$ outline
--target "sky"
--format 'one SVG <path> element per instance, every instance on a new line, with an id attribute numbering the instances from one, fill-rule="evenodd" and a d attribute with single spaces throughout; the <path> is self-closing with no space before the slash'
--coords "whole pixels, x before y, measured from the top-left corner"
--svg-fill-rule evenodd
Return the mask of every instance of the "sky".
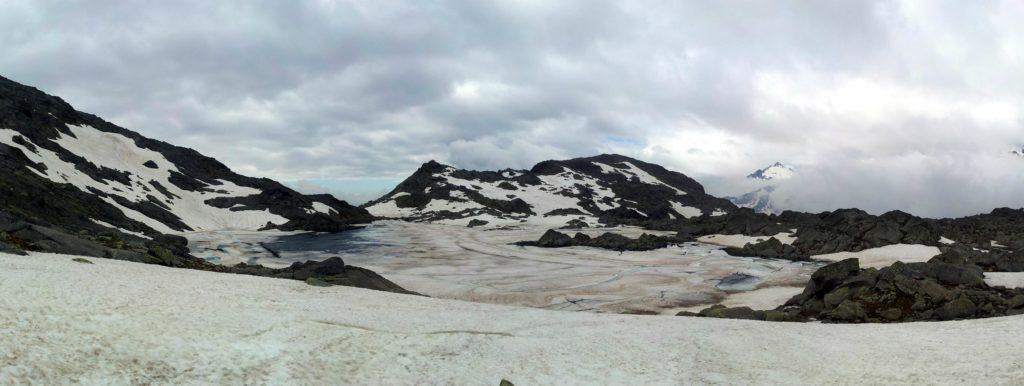
<path id="1" fill-rule="evenodd" d="M 930 217 L 970 215 L 1001 206 L 1024 207 L 1024 160 L 1008 153 L 1024 141 L 1024 1 L 539 1 L 166 1 L 0 1 L 0 75 L 62 97 L 76 107 L 151 137 L 200 150 L 243 174 L 275 178 L 306 192 L 329 192 L 358 204 L 386 191 L 430 159 L 469 169 L 527 168 L 540 161 L 616 152 L 659 164 L 697 178 L 715 195 L 741 194 L 752 186 L 742 177 L 777 160 L 793 165 L 799 174 L 784 187 L 793 208 L 814 211 L 856 206 L 878 214 L 895 208 Z"/>

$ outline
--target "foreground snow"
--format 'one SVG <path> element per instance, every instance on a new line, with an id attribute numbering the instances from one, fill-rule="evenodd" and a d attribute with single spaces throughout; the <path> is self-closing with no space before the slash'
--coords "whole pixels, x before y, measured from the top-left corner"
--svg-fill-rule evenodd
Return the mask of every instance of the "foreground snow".
<path id="1" fill-rule="evenodd" d="M 786 324 L 660 316 L 639 316 L 560 312 L 417 297 L 341 287 L 311 287 L 300 282 L 185 270 L 99 259 L 90 264 L 72 262 L 70 256 L 50 255 L 16 256 L 0 255 L 0 383 L 180 383 L 497 384 L 502 377 L 517 384 L 878 383 L 1012 384 L 1023 378 L 1024 316 L 960 322 L 893 325 Z"/>

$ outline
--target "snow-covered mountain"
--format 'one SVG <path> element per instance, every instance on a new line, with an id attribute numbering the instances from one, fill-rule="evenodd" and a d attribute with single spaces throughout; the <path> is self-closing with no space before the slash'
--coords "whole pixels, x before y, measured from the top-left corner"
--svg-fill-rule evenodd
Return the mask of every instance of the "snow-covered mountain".
<path id="1" fill-rule="evenodd" d="M 253 230 L 270 228 L 320 230 L 325 231 L 345 229 L 350 223 L 370 221 L 370 213 L 327 195 L 303 195 L 269 179 L 247 177 L 235 173 L 219 162 L 193 150 L 150 139 L 75 109 L 59 98 L 0 77 L 0 167 L 0 218 L 59 228 L 70 233 L 102 231 L 117 231 L 143 238 L 196 230 L 227 229 Z"/>
<path id="2" fill-rule="evenodd" d="M 775 186 L 765 186 L 756 190 L 737 197 L 727 197 L 727 199 L 739 207 L 751 209 L 758 213 L 771 214 L 778 214 L 783 211 L 775 204 L 775 200 L 772 195 L 776 188 Z"/>
<path id="3" fill-rule="evenodd" d="M 734 197 L 727 197 L 728 200 L 739 207 L 746 208 L 750 208 L 759 213 L 770 214 L 780 214 L 784 209 L 778 204 L 774 195 L 779 185 L 785 181 L 792 178 L 795 174 L 795 168 L 780 162 L 776 163 L 755 171 L 747 176 L 747 179 L 761 183 L 767 183 L 768 185 L 762 186 L 753 191 Z"/>
<path id="4" fill-rule="evenodd" d="M 432 161 L 423 165 L 411 176 L 383 197 L 364 205 L 374 216 L 459 224 L 484 224 L 498 225 L 524 222 L 545 224 L 553 226 L 608 223 L 634 219 L 673 219 L 723 215 L 736 208 L 729 201 L 708 195 L 700 184 L 681 173 L 670 171 L 662 167 L 623 156 L 607 155 L 559 161 L 544 161 L 527 170 L 477 171 L 462 170 Z"/>
<path id="5" fill-rule="evenodd" d="M 746 177 L 750 179 L 765 180 L 783 180 L 791 178 L 794 175 L 795 171 L 793 167 L 786 165 L 780 162 L 777 162 L 762 169 L 757 170 Z"/>
<path id="6" fill-rule="evenodd" d="M 1010 153 L 1021 158 L 1024 158 L 1024 147 L 1020 147 L 1012 150 Z"/>

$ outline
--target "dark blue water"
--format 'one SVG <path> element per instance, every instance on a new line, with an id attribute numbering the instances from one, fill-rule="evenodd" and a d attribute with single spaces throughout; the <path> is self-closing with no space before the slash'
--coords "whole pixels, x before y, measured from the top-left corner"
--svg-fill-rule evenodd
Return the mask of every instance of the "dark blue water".
<path id="1" fill-rule="evenodd" d="M 279 253 L 318 252 L 342 254 L 367 252 L 372 249 L 391 245 L 373 236 L 373 232 L 364 228 L 338 233 L 304 233 L 279 237 L 272 241 L 264 243 L 265 247 Z"/>

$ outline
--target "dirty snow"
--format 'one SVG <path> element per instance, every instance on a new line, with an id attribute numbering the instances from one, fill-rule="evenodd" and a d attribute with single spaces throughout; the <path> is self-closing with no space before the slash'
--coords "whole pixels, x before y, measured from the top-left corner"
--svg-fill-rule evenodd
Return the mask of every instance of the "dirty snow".
<path id="1" fill-rule="evenodd" d="M 70 256 L 37 254 L 24 256 L 0 255 L 0 384 L 143 384 L 497 384 L 502 378 L 517 384 L 825 384 L 848 383 L 893 384 L 1017 384 L 1024 376 L 1024 316 L 955 322 L 866 325 L 780 323 L 662 316 L 619 315 L 561 312 L 418 297 L 342 287 L 314 287 L 295 281 L 213 273 L 100 259 L 91 264 L 72 263 Z"/>
<path id="2" fill-rule="evenodd" d="M 738 234 L 727 235 L 721 234 L 708 235 L 699 237 L 697 240 L 701 242 L 723 246 L 741 248 L 748 244 L 754 244 L 762 242 L 774 237 L 783 244 L 791 245 L 798 239 L 791 233 L 782 232 L 772 236 L 753 236 Z"/>
<path id="3" fill-rule="evenodd" d="M 811 256 L 812 259 L 833 262 L 843 260 L 849 258 L 859 258 L 861 268 L 875 267 L 873 268 L 880 268 L 888 266 L 898 261 L 906 263 L 919 262 L 926 262 L 942 252 L 937 247 L 913 244 L 896 244 L 881 247 L 868 249 L 857 252 L 843 252 L 828 254 Z"/>

